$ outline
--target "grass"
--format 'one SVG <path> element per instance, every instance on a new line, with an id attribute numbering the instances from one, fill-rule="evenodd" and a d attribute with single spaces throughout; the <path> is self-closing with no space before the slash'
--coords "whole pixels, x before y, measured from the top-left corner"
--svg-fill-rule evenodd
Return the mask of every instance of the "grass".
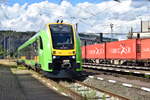
<path id="1" fill-rule="evenodd" d="M 103 94 L 102 100 L 106 100 L 106 96 L 104 95 Z"/>
<path id="2" fill-rule="evenodd" d="M 128 72 L 129 76 L 130 75 L 134 74 L 132 72 Z"/>
<path id="3" fill-rule="evenodd" d="M 144 75 L 145 78 L 150 78 L 150 75 Z"/>
<path id="4" fill-rule="evenodd" d="M 20 65 L 16 67 L 18 68 L 16 69 L 25 70 L 26 68 L 26 67 L 22 65 Z"/>

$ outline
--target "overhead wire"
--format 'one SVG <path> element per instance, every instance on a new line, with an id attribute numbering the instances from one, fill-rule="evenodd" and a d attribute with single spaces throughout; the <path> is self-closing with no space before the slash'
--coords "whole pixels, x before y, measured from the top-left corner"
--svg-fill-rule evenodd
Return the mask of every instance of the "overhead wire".
<path id="1" fill-rule="evenodd" d="M 94 14 L 94 13 L 92 13 L 89 11 L 89 9 L 84 9 L 85 12 L 89 13 L 91 16 L 87 18 L 80 18 L 80 22 L 84 23 L 85 25 L 89 25 L 89 23 L 86 23 L 85 21 L 92 18 L 92 17 L 95 17 L 97 16 L 106 10 L 105 10 L 113 8 L 114 6 L 118 5 L 118 3 L 111 6 L 111 7 L 107 7 L 107 8 L 105 8 L 105 9 L 97 13 Z M 92 23 L 92 25 L 89 26 L 94 27 L 94 25 L 95 25 L 96 21 L 94 23 Z M 121 33 L 117 35 L 126 35 Z M 106 25 L 100 25 L 103 26 L 103 27 L 106 26 Z M 120 27 L 120 26 L 115 26 L 115 27 Z M 107 25 L 107 26 L 110 26 L 110 25 Z M 83 8 L 81 8 L 82 10 Z M 119 1 L 120 4 L 120 1 Z M 90 12 L 90 13 L 89 12 Z"/>

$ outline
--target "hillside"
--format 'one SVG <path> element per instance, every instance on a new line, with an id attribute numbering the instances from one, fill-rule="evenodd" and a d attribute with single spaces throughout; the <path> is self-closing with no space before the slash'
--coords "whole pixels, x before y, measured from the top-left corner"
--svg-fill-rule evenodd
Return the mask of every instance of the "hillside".
<path id="1" fill-rule="evenodd" d="M 14 52 L 15 52 L 18 47 L 31 37 L 36 33 L 34 32 L 22 32 L 8 31 L 0 31 L 0 58 L 4 58 L 2 57 L 10 54 L 12 56 Z"/>

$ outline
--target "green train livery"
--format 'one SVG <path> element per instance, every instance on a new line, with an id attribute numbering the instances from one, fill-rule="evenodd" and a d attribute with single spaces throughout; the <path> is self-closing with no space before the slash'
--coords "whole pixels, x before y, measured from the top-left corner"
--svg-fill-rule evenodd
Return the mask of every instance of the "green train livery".
<path id="1" fill-rule="evenodd" d="M 19 64 L 23 64 L 29 68 L 35 69 L 36 71 L 40 71 L 45 75 L 49 77 L 56 78 L 69 78 L 81 76 L 82 68 L 81 63 L 82 65 L 81 55 L 80 40 L 78 34 L 77 34 L 73 25 L 64 23 L 48 23 L 45 28 L 36 34 L 27 41 L 20 46 L 17 50 L 18 58 L 17 63 Z"/>

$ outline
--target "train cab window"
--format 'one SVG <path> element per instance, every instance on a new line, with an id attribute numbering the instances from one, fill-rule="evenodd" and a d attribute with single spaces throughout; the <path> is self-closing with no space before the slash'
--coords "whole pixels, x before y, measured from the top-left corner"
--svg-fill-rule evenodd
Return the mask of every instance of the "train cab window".
<path id="1" fill-rule="evenodd" d="M 53 48 L 56 49 L 73 49 L 74 47 L 74 35 L 73 30 L 71 25 L 61 24 L 51 24 L 50 27 L 51 34 L 52 38 Z"/>
<path id="2" fill-rule="evenodd" d="M 39 39 L 40 45 L 40 49 L 44 50 L 43 49 L 43 44 L 41 36 Z"/>

